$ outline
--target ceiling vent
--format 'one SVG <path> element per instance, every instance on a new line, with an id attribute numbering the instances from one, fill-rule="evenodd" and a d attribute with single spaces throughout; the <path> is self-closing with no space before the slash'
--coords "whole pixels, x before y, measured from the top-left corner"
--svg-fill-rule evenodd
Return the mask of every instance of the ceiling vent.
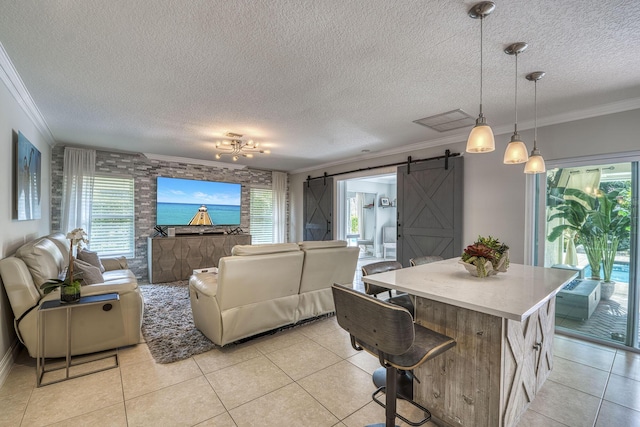
<path id="1" fill-rule="evenodd" d="M 466 127 L 472 127 L 475 123 L 475 119 L 461 109 L 457 109 L 451 111 L 413 121 L 413 122 L 435 130 L 439 132 L 443 132 Z"/>

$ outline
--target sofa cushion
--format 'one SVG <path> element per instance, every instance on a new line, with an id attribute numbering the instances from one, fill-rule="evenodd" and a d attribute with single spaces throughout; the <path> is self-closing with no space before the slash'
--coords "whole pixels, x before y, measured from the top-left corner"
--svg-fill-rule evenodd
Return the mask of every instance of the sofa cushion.
<path id="1" fill-rule="evenodd" d="M 34 284 L 38 289 L 44 283 L 49 280 L 57 278 L 63 265 L 63 256 L 57 245 L 48 239 L 44 238 L 25 244 L 16 251 L 16 257 L 20 258 L 27 266 L 32 276 Z"/>
<path id="2" fill-rule="evenodd" d="M 45 237 L 45 238 L 50 240 L 57 246 L 61 253 L 63 257 L 63 262 L 60 268 L 68 267 L 69 261 L 70 246 L 70 242 L 62 232 L 56 232 L 58 233 L 53 233 Z"/>
<path id="3" fill-rule="evenodd" d="M 83 249 L 78 252 L 77 259 L 85 262 L 90 264 L 99 269 L 100 273 L 105 273 L 105 268 L 101 262 L 97 252 L 88 250 L 87 249 Z"/>
<path id="4" fill-rule="evenodd" d="M 16 257 L 10 257 L 0 260 L 0 274 L 5 290 L 10 302 L 15 318 L 19 318 L 26 312 L 33 307 L 37 305 L 41 297 L 41 293 L 34 285 L 30 272 L 22 260 Z"/>
<path id="5" fill-rule="evenodd" d="M 86 262 L 79 259 L 75 259 L 74 262 L 74 271 L 81 273 L 80 280 L 83 286 L 92 284 L 103 283 L 104 281 L 103 277 L 98 267 Z"/>
<path id="6" fill-rule="evenodd" d="M 299 242 L 299 247 L 304 250 L 313 249 L 336 248 L 343 247 L 347 247 L 347 241 L 341 240 L 331 240 L 329 241 L 307 241 Z"/>
<path id="7" fill-rule="evenodd" d="M 128 263 L 126 257 L 120 256 L 118 257 L 111 257 L 101 258 L 101 262 L 104 268 L 105 268 L 105 272 L 113 270 L 128 270 Z"/>
<path id="8" fill-rule="evenodd" d="M 121 270 L 111 270 L 105 271 L 102 275 L 105 283 L 110 283 L 118 281 L 125 281 L 138 282 L 133 272 L 129 270 L 123 269 Z"/>
<path id="9" fill-rule="evenodd" d="M 251 256 L 277 253 L 299 251 L 300 249 L 296 243 L 280 243 L 276 244 L 270 244 L 248 245 L 237 245 L 232 248 L 232 256 Z"/>

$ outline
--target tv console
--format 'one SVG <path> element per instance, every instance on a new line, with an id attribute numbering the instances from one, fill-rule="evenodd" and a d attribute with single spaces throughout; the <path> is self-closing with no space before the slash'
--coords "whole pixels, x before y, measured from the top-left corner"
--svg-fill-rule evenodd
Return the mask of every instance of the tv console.
<path id="1" fill-rule="evenodd" d="M 218 262 L 221 257 L 231 255 L 231 249 L 236 245 L 244 245 L 251 244 L 251 235 L 247 234 L 237 235 L 212 234 L 205 233 L 184 235 L 172 237 L 148 237 L 148 274 L 150 283 L 160 283 L 181 280 L 187 280 L 195 269 L 218 266 Z"/>

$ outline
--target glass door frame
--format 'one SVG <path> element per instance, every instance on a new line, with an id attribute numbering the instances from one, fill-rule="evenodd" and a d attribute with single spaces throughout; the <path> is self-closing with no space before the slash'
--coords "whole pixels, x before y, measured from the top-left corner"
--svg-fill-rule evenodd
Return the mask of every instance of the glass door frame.
<path id="1" fill-rule="evenodd" d="M 636 288 L 640 287 L 630 285 L 637 282 L 637 273 L 640 266 L 640 225 L 638 221 L 639 209 L 638 202 L 640 182 L 640 151 L 577 157 L 569 159 L 548 160 L 546 164 L 547 170 L 557 168 L 566 168 L 584 166 L 593 166 L 601 164 L 626 163 L 632 163 L 632 217 L 630 242 L 631 254 L 629 269 L 630 273 L 629 279 L 628 308 L 630 315 L 627 321 L 627 341 L 622 348 L 638 350 L 639 345 L 640 307 L 640 291 Z M 524 248 L 525 264 L 532 265 L 539 265 L 543 263 L 546 238 L 546 227 L 542 226 L 546 213 L 546 173 L 542 174 L 528 175 L 525 186 L 525 231 Z M 605 345 L 617 347 L 615 343 L 580 335 L 583 339 L 599 342 Z"/>

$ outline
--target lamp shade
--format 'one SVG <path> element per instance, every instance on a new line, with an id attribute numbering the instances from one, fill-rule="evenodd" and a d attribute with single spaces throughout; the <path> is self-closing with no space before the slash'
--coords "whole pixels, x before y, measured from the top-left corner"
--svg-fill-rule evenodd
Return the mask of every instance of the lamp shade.
<path id="1" fill-rule="evenodd" d="M 485 153 L 495 151 L 495 142 L 493 132 L 490 126 L 484 123 L 480 124 L 476 124 L 472 129 L 468 138 L 466 147 L 466 151 L 472 153 Z"/>
<path id="2" fill-rule="evenodd" d="M 543 158 L 539 152 L 532 152 L 532 154 L 527 162 L 525 166 L 524 173 L 531 174 L 546 173 L 546 167 L 545 162 Z"/>
<path id="3" fill-rule="evenodd" d="M 505 164 L 518 164 L 526 162 L 529 158 L 527 149 L 525 144 L 520 139 L 518 134 L 514 134 L 511 139 L 505 151 L 503 162 Z"/>

